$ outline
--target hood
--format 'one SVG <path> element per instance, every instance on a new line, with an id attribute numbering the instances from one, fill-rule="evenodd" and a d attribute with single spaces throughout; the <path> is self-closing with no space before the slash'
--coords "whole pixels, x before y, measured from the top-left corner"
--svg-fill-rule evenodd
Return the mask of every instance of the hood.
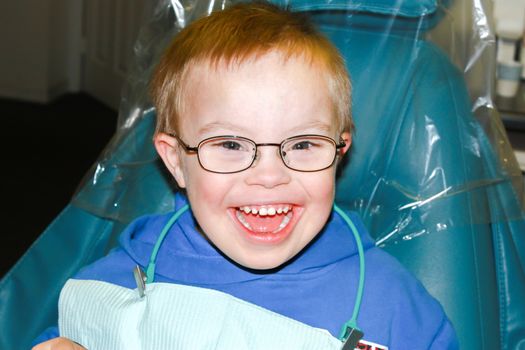
<path id="1" fill-rule="evenodd" d="M 156 264 L 156 272 L 158 276 L 186 284 L 210 285 L 234 283 L 265 278 L 277 279 L 286 278 L 300 274 L 303 279 L 321 272 L 335 263 L 358 255 L 357 246 L 350 229 L 339 215 L 333 212 L 324 228 L 313 241 L 294 258 L 276 269 L 265 271 L 253 270 L 240 266 L 226 257 L 197 231 L 195 220 L 190 210 L 182 215 L 169 231 L 159 251 Z M 135 262 L 144 267 L 148 265 L 153 248 L 162 230 L 173 214 L 169 213 L 161 216 L 146 216 L 134 221 L 120 237 L 120 245 Z M 365 251 L 369 249 L 375 245 L 357 214 L 350 212 L 349 216 L 361 235 Z M 175 211 L 188 203 L 186 197 L 179 193 L 175 197 Z"/>

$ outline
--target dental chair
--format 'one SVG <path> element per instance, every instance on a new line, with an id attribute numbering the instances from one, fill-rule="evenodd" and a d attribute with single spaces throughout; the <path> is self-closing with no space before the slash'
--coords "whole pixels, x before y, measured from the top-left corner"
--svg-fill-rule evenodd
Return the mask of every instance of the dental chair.
<path id="1" fill-rule="evenodd" d="M 469 70 L 492 50 L 490 26 L 476 43 L 484 49 L 468 54 L 467 64 L 462 65 L 458 52 L 441 46 L 436 38 L 444 26 L 454 24 L 446 19 L 454 13 L 454 4 L 438 3 L 434 0 L 372 1 L 342 1 L 293 0 L 284 4 L 299 12 L 306 12 L 339 48 L 346 59 L 353 83 L 353 115 L 356 127 L 351 151 L 339 175 L 336 201 L 341 207 L 359 212 L 377 244 L 395 256 L 420 279 L 429 291 L 442 303 L 458 334 L 462 349 L 525 349 L 525 222 L 522 181 L 497 114 L 490 101 L 490 91 L 480 91 L 469 79 Z M 169 38 L 188 22 L 225 4 L 198 0 L 191 4 L 159 0 L 136 45 L 136 61 L 123 97 L 118 131 L 70 203 L 44 232 L 0 283 L 0 349 L 28 349 L 32 340 L 47 327 L 56 323 L 58 295 L 63 284 L 83 266 L 106 254 L 115 245 L 119 234 L 130 221 L 142 214 L 168 211 L 173 208 L 173 191 L 177 191 L 157 157 L 151 141 L 156 113 L 147 100 L 147 82 L 155 60 Z M 473 27 L 480 24 L 488 11 L 473 0 L 470 8 L 462 1 L 460 13 L 476 12 Z"/>

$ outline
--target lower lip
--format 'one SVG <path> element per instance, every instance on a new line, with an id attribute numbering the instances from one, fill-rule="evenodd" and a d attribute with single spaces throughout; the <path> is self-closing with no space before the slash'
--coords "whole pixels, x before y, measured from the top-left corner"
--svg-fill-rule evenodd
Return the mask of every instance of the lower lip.
<path id="1" fill-rule="evenodd" d="M 278 244 L 286 239 L 292 232 L 296 224 L 300 217 L 302 212 L 302 208 L 293 207 L 292 211 L 293 213 L 292 217 L 286 227 L 285 227 L 276 233 L 260 233 L 252 231 L 248 229 L 237 219 L 236 212 L 237 209 L 230 209 L 230 216 L 232 219 L 249 240 L 258 244 L 269 245 L 274 245 Z"/>

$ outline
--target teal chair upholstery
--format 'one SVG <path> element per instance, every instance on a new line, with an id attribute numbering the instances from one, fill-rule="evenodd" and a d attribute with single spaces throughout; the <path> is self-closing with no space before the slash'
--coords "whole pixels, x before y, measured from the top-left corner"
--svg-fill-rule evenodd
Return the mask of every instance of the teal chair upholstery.
<path id="1" fill-rule="evenodd" d="M 432 28 L 444 13 L 435 1 L 362 1 L 333 1 L 320 3 L 304 0 L 289 3 L 293 10 L 307 13 L 339 48 L 346 59 L 353 83 L 353 112 L 356 128 L 351 151 L 338 180 L 336 200 L 341 206 L 359 212 L 377 243 L 395 256 L 420 279 L 430 292 L 440 300 L 458 333 L 462 349 L 525 349 L 525 220 L 519 195 L 484 129 L 471 112 L 471 103 L 462 74 L 442 51 L 424 39 L 425 30 Z M 173 192 L 177 190 L 156 156 L 151 140 L 154 128 L 155 111 L 143 106 L 142 112 L 125 122 L 72 201 L 52 223 L 0 283 L 0 349 L 27 349 L 32 339 L 47 327 L 56 323 L 58 294 L 64 282 L 83 266 L 106 254 L 116 243 L 118 235 L 133 218 L 142 214 L 167 211 L 172 208 Z"/>
<path id="2" fill-rule="evenodd" d="M 499 349 L 518 349 L 525 346 L 525 291 L 524 287 L 525 223 L 519 198 L 512 185 L 512 178 L 501 168 L 501 164 L 482 127 L 472 114 L 470 100 L 462 74 L 438 48 L 424 40 L 417 40 L 406 33 L 385 36 L 381 31 L 355 30 L 333 24 L 323 18 L 320 22 L 322 28 L 339 47 L 348 61 L 348 67 L 354 82 L 353 100 L 356 129 L 350 160 L 339 181 L 336 200 L 347 207 L 360 212 L 367 226 L 378 242 L 418 276 L 430 292 L 440 300 L 456 328 L 462 348 Z"/>

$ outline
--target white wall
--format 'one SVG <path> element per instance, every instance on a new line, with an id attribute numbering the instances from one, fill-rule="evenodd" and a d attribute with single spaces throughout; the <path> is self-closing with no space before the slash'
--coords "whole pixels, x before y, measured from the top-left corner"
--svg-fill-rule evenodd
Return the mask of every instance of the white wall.
<path id="1" fill-rule="evenodd" d="M 86 0 L 85 5 L 85 25 L 86 49 L 84 60 L 82 89 L 99 100 L 115 109 L 119 108 L 121 97 L 121 91 L 127 75 L 132 57 L 132 48 L 135 41 L 141 24 L 141 20 L 146 2 L 152 0 Z"/>
<path id="2" fill-rule="evenodd" d="M 80 71 L 80 65 L 81 33 L 74 23 L 80 23 L 80 17 L 76 18 L 71 16 L 81 16 L 81 0 L 18 0 L 14 1 L 0 1 L 0 96 L 40 102 L 47 102 L 58 95 L 70 90 L 78 90 Z"/>

